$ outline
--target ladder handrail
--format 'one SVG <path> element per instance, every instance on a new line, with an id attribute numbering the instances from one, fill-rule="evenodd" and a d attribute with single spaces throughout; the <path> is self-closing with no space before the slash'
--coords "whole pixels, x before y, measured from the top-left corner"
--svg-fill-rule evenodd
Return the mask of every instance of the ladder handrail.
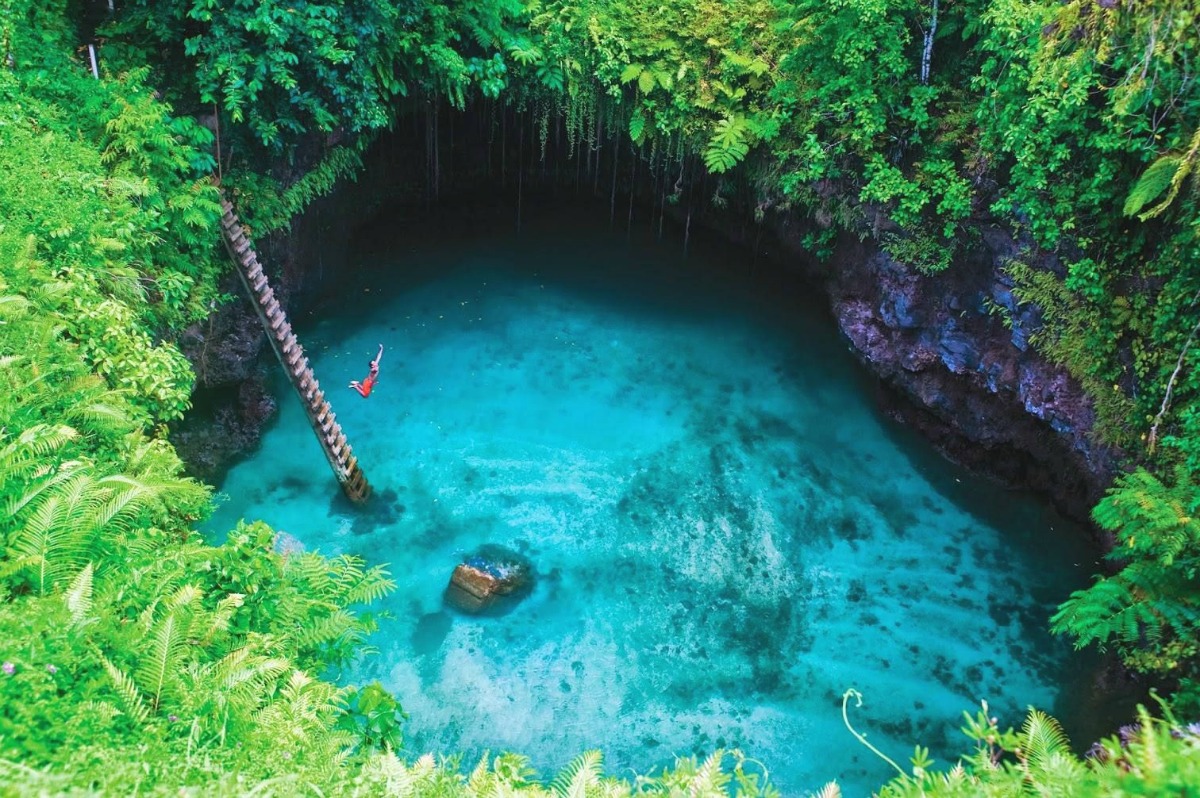
<path id="1" fill-rule="evenodd" d="M 303 405 L 311 427 L 342 489 L 353 502 L 360 503 L 369 497 L 371 489 L 326 397 L 321 390 L 300 342 L 286 318 L 286 314 L 274 293 L 252 245 L 231 204 L 221 191 L 222 216 L 220 222 L 222 238 L 228 253 L 235 264 L 240 281 L 249 296 L 273 350 L 288 376 L 289 381 Z"/>

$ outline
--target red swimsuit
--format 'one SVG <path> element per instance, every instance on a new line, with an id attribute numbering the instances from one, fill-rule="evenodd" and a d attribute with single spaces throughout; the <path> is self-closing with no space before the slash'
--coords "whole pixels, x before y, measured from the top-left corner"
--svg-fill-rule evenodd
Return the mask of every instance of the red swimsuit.
<path id="1" fill-rule="evenodd" d="M 352 386 L 357 391 L 365 398 L 369 396 L 378 378 L 377 373 L 370 373 L 361 384 Z"/>

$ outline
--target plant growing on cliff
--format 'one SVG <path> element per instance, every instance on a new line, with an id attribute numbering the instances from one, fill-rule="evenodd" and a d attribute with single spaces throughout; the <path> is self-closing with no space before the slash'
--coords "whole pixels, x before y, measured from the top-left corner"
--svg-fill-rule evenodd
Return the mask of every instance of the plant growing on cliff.
<path id="1" fill-rule="evenodd" d="M 1089 589 L 1074 592 L 1052 618 L 1052 630 L 1072 636 L 1079 647 L 1094 643 L 1114 647 L 1131 668 L 1190 685 L 1197 676 L 1196 662 L 1200 640 L 1200 520 L 1200 487 L 1185 469 L 1179 468 L 1169 484 L 1142 469 L 1121 477 L 1092 513 L 1098 525 L 1115 535 L 1118 543 L 1107 557 L 1122 566 L 1115 575 L 1100 578 Z M 1176 698 L 1193 709 L 1200 697 L 1193 687 Z"/>
<path id="2" fill-rule="evenodd" d="M 421 92 L 455 98 L 460 108 L 467 89 L 478 77 L 470 71 L 467 59 L 477 46 L 492 57 L 506 24 L 520 10 L 515 2 L 459 4 L 453 15 L 444 3 L 397 3 L 380 0 L 292 3 L 281 0 L 229 5 L 210 0 L 136 1 L 122 5 L 108 33 L 133 51 L 120 57 L 134 64 L 148 59 L 150 52 L 168 48 L 171 68 L 186 67 L 176 78 L 183 102 L 214 108 L 234 127 L 244 124 L 256 144 L 279 153 L 309 133 L 362 132 L 383 129 L 392 122 L 398 99 Z"/>

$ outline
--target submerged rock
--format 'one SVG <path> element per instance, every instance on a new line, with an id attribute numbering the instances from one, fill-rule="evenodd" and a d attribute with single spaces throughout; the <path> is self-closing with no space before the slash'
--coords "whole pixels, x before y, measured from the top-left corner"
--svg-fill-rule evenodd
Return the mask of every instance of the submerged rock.
<path id="1" fill-rule="evenodd" d="M 499 546 L 488 545 L 468 557 L 455 568 L 445 593 L 447 603 L 462 611 L 475 614 L 488 610 L 500 599 L 504 599 L 506 604 L 514 603 L 529 593 L 533 585 L 533 570 L 531 564 L 519 554 Z"/>

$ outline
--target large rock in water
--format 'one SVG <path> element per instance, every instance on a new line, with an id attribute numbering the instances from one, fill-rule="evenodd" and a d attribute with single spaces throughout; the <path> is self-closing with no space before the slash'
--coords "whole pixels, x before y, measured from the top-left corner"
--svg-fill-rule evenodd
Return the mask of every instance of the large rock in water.
<path id="1" fill-rule="evenodd" d="M 488 610 L 501 599 L 505 599 L 505 603 L 513 603 L 529 593 L 533 584 L 533 571 L 529 562 L 518 554 L 500 546 L 488 545 L 468 557 L 455 568 L 445 593 L 446 602 L 464 612 L 475 614 Z"/>

